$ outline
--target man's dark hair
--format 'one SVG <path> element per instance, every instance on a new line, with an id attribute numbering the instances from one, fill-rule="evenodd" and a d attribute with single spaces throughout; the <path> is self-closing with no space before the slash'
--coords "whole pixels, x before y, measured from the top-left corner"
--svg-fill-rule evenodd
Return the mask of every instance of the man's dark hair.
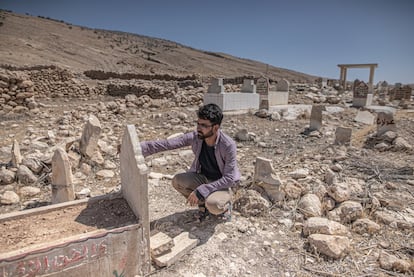
<path id="1" fill-rule="evenodd" d="M 222 120 L 223 118 L 223 114 L 221 109 L 218 105 L 211 103 L 212 104 L 207 104 L 199 108 L 198 113 L 198 118 L 201 119 L 209 120 L 212 124 L 216 124 L 221 125 Z"/>

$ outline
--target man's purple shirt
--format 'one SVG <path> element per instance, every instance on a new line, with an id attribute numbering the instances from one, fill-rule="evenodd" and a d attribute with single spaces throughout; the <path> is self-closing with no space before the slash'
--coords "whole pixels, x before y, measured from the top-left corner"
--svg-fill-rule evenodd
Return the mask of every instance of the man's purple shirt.
<path id="1" fill-rule="evenodd" d="M 219 169 L 223 177 L 210 183 L 200 185 L 197 189 L 200 194 L 205 198 L 213 192 L 231 187 L 236 185 L 240 179 L 240 174 L 237 163 L 237 153 L 235 141 L 219 129 L 217 138 L 215 144 L 215 155 Z M 167 139 L 141 142 L 142 153 L 144 157 L 163 151 L 176 149 L 187 146 L 191 146 L 192 150 L 195 155 L 195 158 L 189 170 L 187 171 L 201 173 L 201 166 L 199 162 L 199 157 L 201 150 L 203 141 L 197 137 L 197 132 L 193 131 L 171 139 Z"/>

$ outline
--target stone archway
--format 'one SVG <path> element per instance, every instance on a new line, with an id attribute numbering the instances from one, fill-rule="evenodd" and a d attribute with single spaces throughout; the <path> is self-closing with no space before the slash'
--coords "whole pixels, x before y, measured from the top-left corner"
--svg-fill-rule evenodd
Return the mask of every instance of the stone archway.
<path id="1" fill-rule="evenodd" d="M 337 64 L 340 69 L 340 85 L 342 85 L 345 89 L 346 87 L 346 83 L 347 69 L 350 68 L 369 68 L 370 70 L 368 85 L 369 87 L 369 93 L 373 93 L 373 83 L 375 70 L 378 66 L 378 64 L 375 63 L 371 64 Z"/>

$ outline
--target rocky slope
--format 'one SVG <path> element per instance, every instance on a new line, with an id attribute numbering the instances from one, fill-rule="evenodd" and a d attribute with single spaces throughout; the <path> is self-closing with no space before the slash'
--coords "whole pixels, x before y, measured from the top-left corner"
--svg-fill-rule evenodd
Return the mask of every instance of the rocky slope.
<path id="1" fill-rule="evenodd" d="M 89 70 L 97 70 L 126 73 L 191 75 L 231 77 L 240 76 L 266 76 L 272 79 L 286 78 L 291 81 L 311 81 L 317 77 L 286 69 L 271 66 L 251 60 L 236 57 L 223 53 L 214 53 L 196 49 L 167 40 L 127 33 L 92 29 L 55 20 L 12 13 L 5 11 L 0 11 L 0 51 L 1 63 L 17 66 L 54 65 L 77 72 Z"/>

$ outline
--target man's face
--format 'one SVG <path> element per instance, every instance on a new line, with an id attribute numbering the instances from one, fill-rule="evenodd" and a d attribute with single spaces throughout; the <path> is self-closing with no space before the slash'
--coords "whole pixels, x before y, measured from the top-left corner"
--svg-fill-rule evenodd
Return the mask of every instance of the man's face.
<path id="1" fill-rule="evenodd" d="M 197 134 L 199 139 L 205 139 L 212 136 L 216 134 L 218 125 L 213 125 L 209 120 L 203 119 L 198 119 L 197 122 Z"/>

